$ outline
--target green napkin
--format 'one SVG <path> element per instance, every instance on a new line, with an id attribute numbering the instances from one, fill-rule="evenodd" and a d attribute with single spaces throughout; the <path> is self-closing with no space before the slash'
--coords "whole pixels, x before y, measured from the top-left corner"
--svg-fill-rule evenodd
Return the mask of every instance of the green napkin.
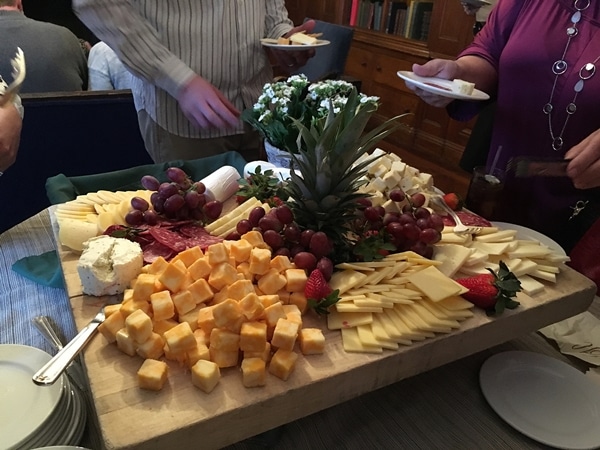
<path id="1" fill-rule="evenodd" d="M 33 281 L 46 286 L 57 288 L 64 288 L 63 275 L 58 256 L 57 251 L 50 251 L 43 254 L 25 257 L 13 263 L 12 270 L 25 277 Z"/>
<path id="2" fill-rule="evenodd" d="M 234 166 L 242 175 L 246 161 L 239 153 L 231 151 L 222 154 L 194 160 L 177 160 L 165 163 L 144 165 L 122 170 L 98 174 L 70 177 L 61 174 L 48 178 L 46 182 L 46 194 L 52 204 L 63 203 L 75 199 L 77 196 L 101 190 L 116 191 L 125 191 L 141 189 L 140 179 L 145 175 L 153 175 L 161 181 L 167 181 L 165 172 L 167 168 L 173 166 L 182 168 L 193 180 L 197 181 L 209 175 L 221 167 L 227 165 Z"/>

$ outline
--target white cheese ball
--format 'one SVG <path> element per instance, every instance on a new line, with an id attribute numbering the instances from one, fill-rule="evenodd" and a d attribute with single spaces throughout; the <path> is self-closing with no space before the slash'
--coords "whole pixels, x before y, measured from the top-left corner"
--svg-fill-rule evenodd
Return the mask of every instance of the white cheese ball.
<path id="1" fill-rule="evenodd" d="M 77 270 L 81 280 L 84 293 L 92 296 L 115 295 L 123 293 L 133 279 L 138 276 L 141 271 L 143 264 L 142 250 L 139 244 L 123 238 L 116 238 L 105 235 L 101 235 L 90 239 L 83 244 L 83 250 L 77 266 Z"/>

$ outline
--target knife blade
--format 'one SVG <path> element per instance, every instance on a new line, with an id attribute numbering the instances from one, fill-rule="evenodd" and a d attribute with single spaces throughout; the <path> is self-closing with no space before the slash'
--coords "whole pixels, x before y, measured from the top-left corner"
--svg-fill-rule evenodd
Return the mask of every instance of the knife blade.
<path id="1" fill-rule="evenodd" d="M 512 171 L 516 177 L 533 177 L 537 176 L 546 177 L 567 177 L 567 167 L 570 161 L 569 159 L 551 158 L 539 158 L 524 156 L 511 158 L 507 166 L 507 171 Z"/>

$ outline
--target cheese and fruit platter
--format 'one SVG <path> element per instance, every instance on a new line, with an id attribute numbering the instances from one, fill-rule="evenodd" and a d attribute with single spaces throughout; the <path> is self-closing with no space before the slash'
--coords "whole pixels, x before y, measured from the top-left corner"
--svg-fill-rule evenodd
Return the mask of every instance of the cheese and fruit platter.
<path id="1" fill-rule="evenodd" d="M 358 156 L 345 168 L 328 167 L 323 173 L 309 173 L 305 161 L 283 181 L 269 162 L 251 162 L 254 170 L 240 174 L 228 165 L 204 180 L 192 180 L 179 167 L 168 168 L 163 181 L 148 175 L 140 180 L 140 190 L 131 192 L 95 191 L 51 208 L 60 257 L 76 325 L 81 330 L 103 306 L 107 316 L 83 354 L 103 440 L 107 449 L 154 449 L 188 447 L 202 443 L 202 448 L 219 448 L 389 384 L 506 341 L 583 311 L 591 304 L 596 289 L 592 282 L 567 266 L 568 258 L 560 249 L 524 236 L 504 224 L 502 228 L 462 208 L 458 196 L 437 191 L 432 176 L 406 164 L 396 155 L 377 149 Z M 444 208 L 437 208 L 440 199 L 473 228 L 460 233 Z"/>

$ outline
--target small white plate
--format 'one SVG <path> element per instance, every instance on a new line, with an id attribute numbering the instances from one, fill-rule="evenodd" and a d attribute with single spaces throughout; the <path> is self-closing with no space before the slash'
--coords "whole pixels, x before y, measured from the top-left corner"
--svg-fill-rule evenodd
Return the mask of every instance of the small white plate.
<path id="1" fill-rule="evenodd" d="M 40 428 L 53 413 L 60 401 L 63 390 L 63 381 L 62 377 L 54 384 L 50 386 L 39 386 L 33 383 L 32 376 L 46 363 L 51 359 L 50 355 L 37 348 L 20 345 L 5 344 L 0 346 L 0 435 L 3 441 L 2 445 L 10 448 L 18 445 L 29 438 L 36 431 L 41 432 Z"/>
<path id="2" fill-rule="evenodd" d="M 533 240 L 537 241 L 553 250 L 558 254 L 566 256 L 564 249 L 556 242 L 543 234 L 531 229 L 519 225 L 502 222 L 492 222 L 492 225 L 503 230 L 508 229 L 517 230 L 516 239 Z"/>
<path id="3" fill-rule="evenodd" d="M 325 46 L 330 44 L 330 41 L 326 40 L 318 40 L 313 44 L 288 44 L 290 45 L 282 44 L 278 44 L 277 39 L 265 38 L 260 40 L 263 46 L 280 50 L 286 50 L 290 51 L 297 50 L 305 50 L 311 48 L 320 47 Z"/>
<path id="4" fill-rule="evenodd" d="M 456 99 L 474 101 L 481 101 L 490 99 L 489 95 L 479 90 L 474 89 L 471 95 L 462 94 L 452 91 L 452 80 L 448 80 L 434 77 L 421 77 L 409 71 L 398 71 L 397 75 L 407 83 L 415 85 L 425 91 L 449 98 Z"/>
<path id="5" fill-rule="evenodd" d="M 600 446 L 600 389 L 581 372 L 559 360 L 542 354 L 524 351 L 509 351 L 493 355 L 482 364 L 479 377 L 481 389 L 486 400 L 498 415 L 509 424 L 522 433 L 542 443 L 559 448 L 568 449 L 592 449 Z"/>
<path id="6" fill-rule="evenodd" d="M 489 1 L 485 0 L 461 0 L 461 2 L 471 5 L 475 7 L 481 7 L 491 5 L 491 4 Z"/>

